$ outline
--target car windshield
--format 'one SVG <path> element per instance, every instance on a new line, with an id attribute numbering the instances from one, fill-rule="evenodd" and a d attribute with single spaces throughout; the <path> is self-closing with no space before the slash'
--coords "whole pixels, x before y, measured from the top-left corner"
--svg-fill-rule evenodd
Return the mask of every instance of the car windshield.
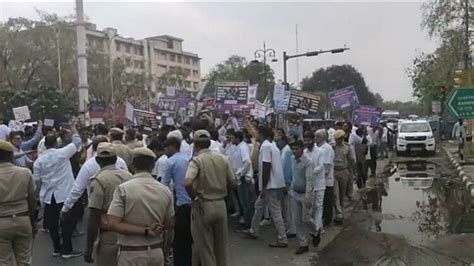
<path id="1" fill-rule="evenodd" d="M 401 125 L 400 132 L 404 133 L 413 132 L 430 132 L 430 127 L 428 123 L 406 123 Z"/>

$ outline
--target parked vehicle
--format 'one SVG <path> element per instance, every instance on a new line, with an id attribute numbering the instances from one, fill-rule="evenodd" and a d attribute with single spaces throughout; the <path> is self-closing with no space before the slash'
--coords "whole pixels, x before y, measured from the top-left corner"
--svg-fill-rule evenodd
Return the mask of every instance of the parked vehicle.
<path id="1" fill-rule="evenodd" d="M 428 121 L 420 120 L 404 120 L 400 122 L 398 131 L 397 148 L 397 155 L 400 155 L 404 153 L 417 152 L 426 152 L 431 155 L 435 155 L 436 151 L 436 144 L 432 129 Z"/>

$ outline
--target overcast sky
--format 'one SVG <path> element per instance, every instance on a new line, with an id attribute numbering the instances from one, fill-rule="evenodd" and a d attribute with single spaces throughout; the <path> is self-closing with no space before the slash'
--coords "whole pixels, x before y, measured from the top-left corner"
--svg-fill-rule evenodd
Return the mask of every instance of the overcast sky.
<path id="1" fill-rule="evenodd" d="M 295 26 L 298 25 L 299 52 L 336 48 L 346 45 L 351 50 L 337 55 L 326 54 L 299 60 L 299 76 L 300 80 L 317 69 L 335 64 L 351 64 L 362 73 L 370 89 L 374 92 L 379 92 L 386 100 L 412 100 L 412 90 L 410 81 L 405 72 L 415 56 L 421 52 L 432 52 L 436 46 L 436 41 L 429 38 L 420 26 L 421 18 L 420 2 L 358 2 L 348 1 L 328 2 L 276 3 L 269 2 L 209 3 L 194 2 L 188 3 L 167 3 L 111 1 L 93 2 L 85 1 L 84 8 L 89 21 L 97 24 L 98 28 L 113 27 L 118 29 L 120 34 L 127 37 L 142 38 L 154 35 L 168 34 L 184 39 L 183 49 L 199 54 L 202 59 L 202 73 L 207 74 L 210 68 L 234 54 L 245 56 L 249 60 L 253 59 L 253 52 L 262 47 L 264 40 L 268 46 L 276 50 L 279 63 L 270 63 L 275 70 L 277 79 L 282 79 L 282 52 L 295 53 L 296 49 Z M 0 0 L 0 20 L 21 16 L 29 18 L 37 18 L 35 8 L 62 15 L 74 14 L 74 1 L 38 2 L 20 3 Z M 290 83 L 297 83 L 296 60 L 291 60 L 288 65 L 288 78 Z"/>

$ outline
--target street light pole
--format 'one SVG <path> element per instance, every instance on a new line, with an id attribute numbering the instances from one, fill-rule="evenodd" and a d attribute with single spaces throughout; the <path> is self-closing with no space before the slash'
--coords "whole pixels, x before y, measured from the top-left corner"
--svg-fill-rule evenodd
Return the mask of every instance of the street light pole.
<path id="1" fill-rule="evenodd" d="M 274 49 L 270 48 L 266 48 L 266 44 L 267 43 L 263 42 L 263 49 L 259 49 L 254 52 L 254 57 L 256 62 L 258 62 L 257 58 L 259 58 L 263 57 L 263 61 L 264 79 L 264 83 L 265 91 L 267 88 L 267 67 L 266 63 L 267 61 L 267 57 L 272 58 L 274 58 L 276 53 Z M 276 61 L 276 59 L 272 60 L 275 61 Z"/>
<path id="2" fill-rule="evenodd" d="M 306 56 L 307 57 L 316 56 L 320 54 L 326 53 L 330 53 L 334 54 L 337 53 L 341 53 L 347 50 L 349 50 L 350 49 L 345 47 L 343 48 L 339 48 L 328 50 L 324 50 L 308 52 L 300 54 L 293 55 L 289 55 L 288 56 L 286 52 L 283 52 L 283 71 L 284 83 L 287 88 L 287 90 L 289 86 L 287 80 L 287 60 L 294 58 Z"/>
<path id="3" fill-rule="evenodd" d="M 77 40 L 76 44 L 77 50 L 78 79 L 79 105 L 79 112 L 82 117 L 83 115 L 83 120 L 86 126 L 88 126 L 90 121 L 88 120 L 90 119 L 88 110 L 89 98 L 89 88 L 87 76 L 87 63 L 86 40 L 86 30 L 84 17 L 83 0 L 76 0 L 76 34 Z"/>
<path id="4" fill-rule="evenodd" d="M 111 97 L 112 113 L 113 123 L 115 123 L 116 122 L 115 103 L 114 89 L 113 70 L 113 56 L 112 45 L 114 40 L 117 35 L 116 35 L 109 37 L 109 73 L 110 79 L 111 93 Z"/>

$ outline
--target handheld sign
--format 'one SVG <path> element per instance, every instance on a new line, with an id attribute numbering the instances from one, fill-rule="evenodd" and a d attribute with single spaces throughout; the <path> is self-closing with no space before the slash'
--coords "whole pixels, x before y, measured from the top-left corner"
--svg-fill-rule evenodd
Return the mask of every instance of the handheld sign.
<path id="1" fill-rule="evenodd" d="M 43 121 L 44 126 L 53 127 L 54 127 L 54 122 L 56 122 L 52 119 L 44 119 L 44 123 Z"/>
<path id="2" fill-rule="evenodd" d="M 307 115 L 313 115 L 317 114 L 321 97 L 318 95 L 312 93 L 295 90 L 291 90 L 290 98 L 289 100 L 288 111 L 292 111 L 300 114 Z"/>
<path id="3" fill-rule="evenodd" d="M 331 104 L 334 110 L 339 110 L 347 108 L 360 103 L 356 92 L 354 86 L 350 86 L 340 89 L 329 92 L 329 96 Z"/>
<path id="4" fill-rule="evenodd" d="M 363 105 L 359 105 L 354 108 L 352 117 L 352 121 L 354 125 L 362 126 L 374 126 L 379 124 L 381 119 L 382 113 L 382 108 L 380 107 Z"/>
<path id="5" fill-rule="evenodd" d="M 31 119 L 30 112 L 28 106 L 23 106 L 19 107 L 13 108 L 13 112 L 15 119 L 15 120 L 20 121 L 25 121 Z"/>

